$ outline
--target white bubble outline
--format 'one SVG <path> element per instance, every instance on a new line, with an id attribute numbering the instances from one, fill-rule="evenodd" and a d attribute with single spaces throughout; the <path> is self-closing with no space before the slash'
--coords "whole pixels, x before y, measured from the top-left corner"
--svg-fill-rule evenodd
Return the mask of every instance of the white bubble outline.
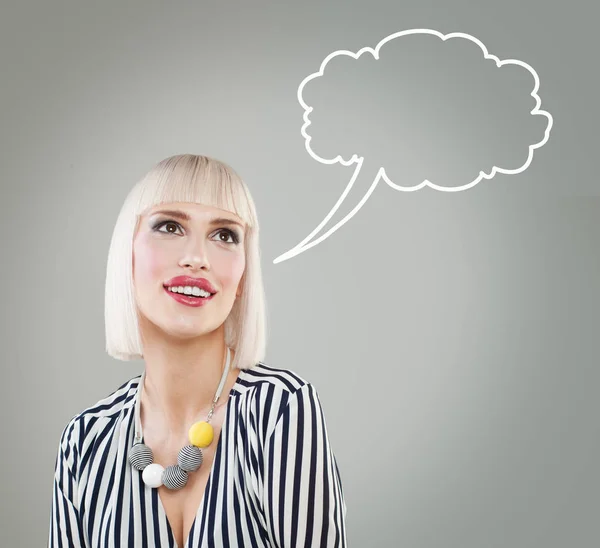
<path id="1" fill-rule="evenodd" d="M 522 172 L 529 167 L 533 157 L 533 150 L 542 146 L 547 142 L 553 122 L 553 118 L 549 112 L 540 110 L 541 99 L 537 93 L 540 85 L 540 80 L 535 70 L 528 64 L 522 61 L 511 59 L 502 61 L 496 56 L 490 54 L 482 42 L 469 34 L 457 32 L 444 35 L 437 31 L 429 29 L 412 29 L 391 34 L 379 42 L 375 48 L 367 47 L 362 48 L 356 53 L 346 50 L 339 50 L 330 54 L 324 59 L 318 72 L 311 74 L 304 79 L 299 86 L 297 94 L 298 100 L 305 111 L 303 117 L 305 122 L 300 131 L 305 140 L 305 146 L 309 154 L 318 162 L 331 165 L 339 162 L 346 167 L 364 158 L 354 154 L 350 160 L 346 161 L 339 155 L 331 160 L 323 159 L 311 150 L 309 145 L 312 137 L 306 134 L 306 129 L 311 123 L 308 117 L 314 108 L 306 104 L 302 97 L 302 91 L 304 87 L 310 80 L 324 75 L 324 70 L 331 59 L 339 55 L 346 55 L 356 59 L 368 52 L 372 53 L 375 59 L 379 60 L 379 51 L 382 46 L 389 41 L 402 36 L 413 34 L 433 34 L 444 40 L 457 37 L 467 39 L 478 45 L 483 52 L 485 58 L 494 60 L 498 67 L 508 64 L 518 65 L 526 69 L 533 75 L 535 83 L 534 88 L 530 95 L 536 100 L 536 105 L 529 114 L 534 115 L 545 115 L 549 121 L 543 140 L 538 143 L 529 146 L 529 153 L 527 161 L 519 168 L 511 170 L 493 166 L 490 173 L 486 174 L 482 171 L 474 181 L 459 187 L 443 187 L 426 180 L 418 185 L 410 187 L 403 187 L 390 181 L 385 173 L 385 168 L 380 169 L 384 171 L 381 175 L 389 185 L 398 190 L 407 191 L 421 190 L 425 185 L 440 191 L 454 192 L 470 188 L 480 182 L 482 178 L 491 179 L 496 173 L 515 174 Z"/>
<path id="2" fill-rule="evenodd" d="M 310 156 L 318 162 L 327 165 L 338 163 L 347 166 L 357 163 L 352 177 L 343 193 L 329 213 L 309 235 L 287 252 L 274 259 L 274 264 L 284 261 L 315 246 L 325 239 L 353 217 L 368 199 L 381 179 L 396 190 L 407 192 L 418 191 L 426 186 L 442 192 L 456 192 L 466 190 L 475 186 L 483 179 L 491 179 L 498 173 L 511 175 L 519 173 L 528 168 L 533 158 L 533 151 L 542 146 L 548 141 L 554 118 L 549 112 L 540 109 L 541 99 L 538 93 L 540 82 L 537 72 L 527 63 L 514 59 L 501 60 L 496 56 L 489 53 L 485 45 L 475 37 L 466 33 L 456 32 L 446 34 L 430 29 L 410 29 L 390 34 L 379 42 L 375 48 L 367 46 L 354 53 L 348 50 L 337 50 L 325 57 L 318 71 L 307 76 L 298 87 L 297 98 L 304 110 L 301 134 L 305 140 L 305 147 Z M 325 159 L 314 153 L 310 147 L 311 136 L 306 133 L 306 129 L 312 123 L 308 118 L 313 108 L 305 103 L 302 97 L 302 91 L 306 84 L 313 79 L 324 75 L 324 71 L 330 60 L 339 55 L 345 55 L 357 59 L 366 52 L 370 52 L 376 60 L 379 60 L 379 50 L 384 44 L 393 39 L 412 34 L 432 34 L 445 41 L 451 38 L 463 38 L 471 41 L 480 47 L 486 59 L 493 59 L 498 67 L 509 64 L 521 66 L 532 74 L 535 84 L 530 95 L 536 100 L 536 105 L 529 114 L 546 116 L 548 123 L 543 140 L 530 146 L 527 161 L 520 167 L 512 170 L 493 166 L 489 174 L 483 171 L 471 182 L 458 187 L 443 187 L 426 180 L 414 186 L 406 187 L 395 184 L 388 178 L 384 167 L 380 167 L 369 190 L 351 212 L 319 238 L 309 244 L 305 245 L 328 221 L 332 217 L 351 189 L 359 174 L 364 161 L 364 156 L 354 155 L 346 162 L 340 154 L 332 159 Z"/>

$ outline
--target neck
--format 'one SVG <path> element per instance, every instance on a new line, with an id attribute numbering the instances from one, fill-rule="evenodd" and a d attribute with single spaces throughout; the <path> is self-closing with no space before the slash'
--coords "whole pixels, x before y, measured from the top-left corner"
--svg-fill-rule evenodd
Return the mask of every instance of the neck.
<path id="1" fill-rule="evenodd" d="M 156 428 L 175 436 L 185 435 L 192 424 L 199 420 L 205 420 L 213 401 L 223 373 L 227 352 L 222 328 L 206 335 L 190 341 L 166 341 L 165 339 L 144 341 L 144 356 L 146 377 L 142 390 L 141 401 L 144 416 Z M 227 403 L 229 391 L 235 380 L 239 371 L 231 369 L 230 362 L 230 371 L 218 401 L 216 409 Z M 231 350 L 231 362 L 234 355 Z"/>

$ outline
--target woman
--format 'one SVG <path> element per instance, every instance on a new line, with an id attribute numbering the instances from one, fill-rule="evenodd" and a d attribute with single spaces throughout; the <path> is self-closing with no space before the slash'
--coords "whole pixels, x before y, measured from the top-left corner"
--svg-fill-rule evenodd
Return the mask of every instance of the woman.
<path id="1" fill-rule="evenodd" d="M 144 359 L 144 372 L 71 419 L 61 434 L 56 463 L 49 546 L 91 547 L 310 546 L 346 546 L 345 505 L 339 472 L 329 440 L 316 388 L 292 371 L 264 365 L 266 323 L 255 206 L 246 185 L 229 166 L 208 157 L 185 154 L 164 159 L 131 190 L 117 220 L 108 255 L 105 301 L 107 352 L 118 360 Z"/>

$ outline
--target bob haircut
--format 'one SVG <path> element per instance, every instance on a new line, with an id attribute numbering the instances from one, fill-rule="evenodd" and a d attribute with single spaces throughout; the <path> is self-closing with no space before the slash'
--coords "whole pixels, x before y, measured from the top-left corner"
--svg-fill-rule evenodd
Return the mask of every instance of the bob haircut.
<path id="1" fill-rule="evenodd" d="M 142 215 L 150 208 L 162 203 L 177 202 L 195 203 L 219 208 L 233 213 L 245 222 L 245 270 L 241 280 L 241 294 L 235 301 L 231 311 L 225 321 L 225 344 L 236 352 L 231 368 L 248 369 L 264 359 L 266 340 L 266 316 L 265 297 L 260 264 L 259 235 L 259 226 L 254 202 L 245 183 L 231 167 L 215 159 L 200 155 L 182 154 L 166 158 L 153 167 L 129 192 L 121 209 L 114 228 L 108 255 L 105 290 L 105 319 L 106 351 L 110 356 L 124 361 L 144 358 L 133 281 L 133 241 Z"/>

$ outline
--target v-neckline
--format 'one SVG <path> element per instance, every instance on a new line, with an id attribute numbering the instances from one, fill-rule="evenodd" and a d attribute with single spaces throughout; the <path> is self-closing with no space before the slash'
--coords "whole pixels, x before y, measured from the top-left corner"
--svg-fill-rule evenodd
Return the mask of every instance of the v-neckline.
<path id="1" fill-rule="evenodd" d="M 187 538 L 184 539 L 183 546 L 178 545 L 159 493 L 157 491 L 158 506 L 161 517 L 166 524 L 169 534 L 173 539 L 175 548 L 187 548 L 194 530 L 198 521 L 199 516 L 201 517 L 204 513 L 205 504 L 208 491 L 212 484 L 215 466 L 222 449 L 223 434 L 227 427 L 232 402 L 235 395 L 239 393 L 236 389 L 245 370 L 241 369 L 236 379 L 229 392 L 225 413 L 213 459 L 202 497 L 189 531 Z M 145 489 L 149 488 L 145 483 L 141 482 Z M 144 440 L 143 435 L 142 435 L 141 444 Z"/>

